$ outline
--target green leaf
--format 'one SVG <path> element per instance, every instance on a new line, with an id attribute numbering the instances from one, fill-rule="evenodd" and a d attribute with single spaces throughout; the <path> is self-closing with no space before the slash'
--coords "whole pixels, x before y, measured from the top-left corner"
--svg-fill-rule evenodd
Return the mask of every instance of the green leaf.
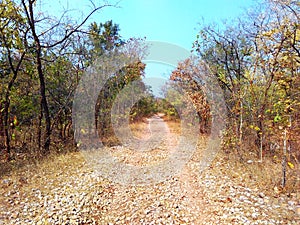
<path id="1" fill-rule="evenodd" d="M 256 127 L 255 125 L 254 130 L 259 131 L 260 131 L 260 129 L 257 125 Z"/>
<path id="2" fill-rule="evenodd" d="M 276 115 L 274 118 L 274 122 L 279 122 L 281 120 L 281 116 L 280 115 Z"/>

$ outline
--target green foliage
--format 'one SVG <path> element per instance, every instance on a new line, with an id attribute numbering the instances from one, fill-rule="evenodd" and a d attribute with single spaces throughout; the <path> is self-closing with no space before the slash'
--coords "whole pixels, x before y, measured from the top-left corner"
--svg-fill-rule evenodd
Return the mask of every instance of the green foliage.
<path id="1" fill-rule="evenodd" d="M 120 71 L 109 79 L 106 83 L 104 87 L 100 92 L 95 109 L 96 111 L 95 120 L 96 118 L 96 124 L 100 137 L 104 139 L 113 135 L 113 129 L 111 123 L 111 115 L 112 107 L 116 98 L 120 93 L 124 87 L 132 82 L 136 81 L 140 81 L 144 73 L 145 64 L 141 62 L 136 63 L 125 67 Z M 136 117 L 140 116 L 141 110 L 140 108 L 136 108 L 132 111 L 136 113 Z M 131 95 L 126 95 L 122 97 L 129 99 L 122 99 L 125 101 L 130 101 Z"/>
<path id="2" fill-rule="evenodd" d="M 138 101 L 131 109 L 130 116 L 130 120 L 133 121 L 138 121 L 144 118 L 145 117 L 149 117 L 158 112 L 157 106 L 157 102 L 154 96 L 148 96 L 150 97 L 145 97 Z"/>
<path id="3" fill-rule="evenodd" d="M 89 27 L 88 36 L 88 55 L 89 63 L 90 63 L 98 57 L 105 53 L 107 51 L 112 51 L 116 48 L 120 47 L 121 45 L 125 43 L 121 38 L 120 33 L 119 35 L 120 29 L 118 25 L 113 23 L 112 20 L 106 21 L 108 22 L 98 24 L 95 22 L 91 23 Z"/>
<path id="4" fill-rule="evenodd" d="M 175 107 L 174 108 L 175 102 L 169 102 L 167 99 L 163 98 L 158 98 L 156 101 L 156 108 L 157 112 L 162 113 L 165 115 L 166 119 L 170 120 L 174 120 L 175 121 L 180 119 L 179 116 L 179 115 Z"/>

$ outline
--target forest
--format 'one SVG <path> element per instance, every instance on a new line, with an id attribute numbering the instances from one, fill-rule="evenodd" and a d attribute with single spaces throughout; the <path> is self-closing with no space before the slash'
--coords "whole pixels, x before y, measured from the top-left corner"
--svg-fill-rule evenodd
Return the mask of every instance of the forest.
<path id="1" fill-rule="evenodd" d="M 122 144 L 114 133 L 111 111 L 118 94 L 128 85 L 138 81 L 150 94 L 133 105 L 130 112 L 130 123 L 137 126 L 148 118 L 159 113 L 163 115 L 163 119 L 172 125 L 181 120 L 172 103 L 165 98 L 156 98 L 146 85 L 142 84 L 146 66 L 143 60 L 146 39 L 132 37 L 128 40 L 122 39 L 122 28 L 112 20 L 90 22 L 89 18 L 100 9 L 118 6 L 107 3 L 98 6 L 94 4 L 90 12 L 78 21 L 64 16 L 57 18 L 39 11 L 39 0 L 0 0 L 0 6 L 0 154 L 0 177 L 5 176 L 19 167 L 32 163 L 37 163 L 52 155 L 71 154 L 78 151 L 79 144 L 74 137 L 74 125 L 72 121 L 72 111 L 74 96 L 82 76 L 96 58 L 104 57 L 110 52 L 124 51 L 124 45 L 128 54 L 137 56 L 138 61 L 125 66 L 109 79 L 98 95 L 97 102 L 92 113 L 98 136 L 106 147 L 116 148 Z M 230 21 L 226 21 L 221 27 L 214 24 L 201 23 L 191 50 L 194 56 L 179 63 L 170 75 L 168 85 L 174 87 L 178 85 L 187 92 L 199 117 L 197 128 L 201 136 L 208 136 L 211 131 L 213 110 L 200 74 L 203 63 L 209 69 L 211 78 L 216 81 L 223 95 L 226 114 L 226 125 L 222 132 L 221 152 L 223 160 L 234 161 L 240 168 L 252 166 L 257 169 L 252 173 L 264 173 L 256 177 L 267 184 L 264 188 L 284 193 L 299 193 L 300 187 L 300 27 L 300 2 L 292 0 L 263 0 L 253 8 L 244 12 L 243 17 Z M 162 90 L 167 95 L 168 89 Z"/>

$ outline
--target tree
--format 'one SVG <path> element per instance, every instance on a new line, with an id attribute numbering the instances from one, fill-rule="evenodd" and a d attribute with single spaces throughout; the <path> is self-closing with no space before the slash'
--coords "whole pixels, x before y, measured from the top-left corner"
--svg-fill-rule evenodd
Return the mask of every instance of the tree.
<path id="1" fill-rule="evenodd" d="M 87 65 L 91 64 L 96 59 L 102 55 L 109 51 L 113 51 L 124 43 L 119 33 L 120 30 L 118 25 L 114 24 L 111 20 L 106 22 L 99 25 L 95 22 L 90 24 L 88 34 L 88 47 L 87 52 L 89 52 L 87 59 Z M 118 92 L 125 84 L 120 75 L 116 75 L 109 81 L 99 95 L 97 103 L 95 109 L 95 118 L 96 130 L 99 130 L 100 136 L 104 136 L 113 131 L 110 125 L 110 112 L 113 101 L 115 97 Z M 100 127 L 98 121 L 101 121 Z"/>
<path id="2" fill-rule="evenodd" d="M 240 20 L 233 26 L 226 25 L 224 29 L 220 30 L 212 26 L 204 26 L 199 33 L 198 37 L 194 44 L 194 49 L 199 55 L 209 66 L 219 81 L 220 85 L 223 89 L 231 120 L 234 126 L 237 147 L 240 148 L 243 140 L 243 132 L 249 135 L 256 131 L 255 143 L 259 149 L 259 154 L 260 160 L 262 160 L 263 150 L 266 150 L 272 138 L 282 132 L 274 127 L 274 120 L 278 126 L 279 118 L 282 124 L 288 124 L 292 108 L 296 107 L 298 101 L 296 96 L 298 92 L 295 88 L 298 84 L 299 58 L 299 3 L 295 1 L 289 1 L 281 0 L 277 1 L 269 0 L 260 5 L 262 7 L 257 7 L 258 11 L 250 13 L 244 20 Z"/>
<path id="3" fill-rule="evenodd" d="M 270 135 L 275 136 L 274 133 L 283 133 L 279 140 L 281 139 L 283 143 L 282 163 L 283 167 L 283 171 L 282 186 L 284 187 L 286 183 L 286 172 L 287 160 L 291 161 L 291 155 L 292 149 L 291 144 L 299 134 L 299 130 L 297 125 L 299 122 L 299 87 L 300 49 L 300 31 L 299 2 L 282 0 L 278 1 L 268 1 L 270 14 L 268 22 L 265 26 L 260 28 L 260 32 L 258 36 L 259 40 L 258 42 L 260 51 L 262 52 L 261 58 L 266 60 L 259 66 L 265 70 L 272 78 L 274 84 L 275 94 L 272 104 L 268 111 L 271 120 L 273 125 L 269 132 Z M 261 110 L 264 110 L 266 103 L 264 103 Z"/>
<path id="4" fill-rule="evenodd" d="M 124 87 L 134 81 L 140 81 L 144 73 L 145 68 L 145 64 L 140 61 L 131 65 L 125 66 L 122 70 L 117 72 L 115 75 L 110 78 L 104 87 L 99 94 L 98 99 L 96 106 L 96 127 L 98 131 L 101 138 L 104 139 L 108 137 L 113 135 L 113 130 L 111 122 L 111 110 L 114 102 L 117 96 Z M 124 96 L 129 98 L 132 96 Z M 111 144 L 113 143 L 108 143 Z"/>
<path id="5" fill-rule="evenodd" d="M 211 124 L 211 120 L 210 107 L 208 102 L 207 97 L 204 92 L 205 87 L 203 79 L 202 81 L 198 75 L 197 77 L 197 72 L 200 72 L 197 67 L 197 63 L 190 59 L 186 59 L 186 60 L 178 64 L 177 68 L 173 71 L 170 77 L 170 80 L 178 85 L 185 90 L 188 94 L 193 104 L 197 111 L 198 115 L 200 119 L 199 129 L 201 133 L 209 133 Z"/>
<path id="6" fill-rule="evenodd" d="M 80 77 L 81 69 L 78 64 L 82 61 L 82 55 L 78 48 L 84 44 L 79 38 L 86 33 L 81 29 L 92 15 L 97 11 L 105 7 L 112 6 L 108 4 L 96 7 L 93 3 L 94 8 L 81 21 L 77 22 L 70 21 L 67 17 L 66 10 L 58 20 L 53 16 L 49 16 L 36 9 L 37 4 L 37 0 L 25 0 L 17 1 L 5 0 L 0 2 L 1 7 L 0 36 L 1 89 L 0 110 L 0 133 L 4 138 L 5 149 L 8 160 L 11 156 L 11 140 L 16 138 L 16 132 L 23 137 L 23 143 L 28 138 L 25 130 L 33 130 L 37 128 L 37 138 L 30 135 L 29 140 L 33 143 L 32 139 L 37 140 L 39 146 L 39 150 L 43 150 L 43 153 L 48 153 L 50 148 L 52 130 L 56 126 L 65 131 L 60 133 L 66 133 L 66 127 L 71 127 L 69 121 L 67 126 L 65 120 L 70 121 L 70 117 L 71 113 L 70 106 L 72 99 L 72 94 Z M 13 130 L 21 118 L 22 131 L 21 127 L 17 132 Z M 76 76 L 69 78 L 67 71 L 74 71 Z M 40 105 L 39 116 L 36 115 L 37 105 Z M 62 86 L 63 79 L 69 86 Z M 36 92 L 39 85 L 39 94 Z M 39 123 L 35 123 L 37 117 Z M 57 67 L 61 69 L 58 73 Z M 57 92 L 53 91 L 58 87 Z M 30 125 L 34 129 L 29 129 Z"/>
<path id="7" fill-rule="evenodd" d="M 89 53 L 90 60 L 94 60 L 95 58 L 100 56 L 106 51 L 111 51 L 125 43 L 122 39 L 119 33 L 120 32 L 120 28 L 117 24 L 113 24 L 112 20 L 110 20 L 104 23 L 100 23 L 98 26 L 96 22 L 91 23 L 89 27 L 88 35 L 90 48 Z"/>
<path id="8" fill-rule="evenodd" d="M 299 2 L 287 0 L 266 0 L 256 8 L 255 13 L 251 12 L 234 26 L 227 26 L 221 31 L 209 25 L 202 28 L 197 39 L 194 44 L 194 49 L 213 71 L 224 91 L 225 100 L 230 111 L 230 121 L 226 143 L 235 143 L 229 147 L 236 147 L 240 153 L 247 153 L 240 148 L 244 145 L 247 150 L 256 149 L 261 163 L 264 155 L 282 156 L 282 184 L 284 188 L 286 181 L 287 165 L 292 165 L 290 161 L 297 162 L 297 153 L 299 134 L 299 68 L 300 64 L 299 51 L 300 44 L 299 15 Z M 281 151 L 271 146 L 280 146 Z M 234 135 L 230 134 L 231 129 L 235 130 Z M 256 146 L 251 145 L 256 142 Z"/>
<path id="9" fill-rule="evenodd" d="M 51 117 L 48 103 L 46 89 L 47 91 L 45 75 L 43 68 L 43 59 L 46 53 L 55 49 L 63 49 L 66 43 L 73 34 L 78 31 L 84 25 L 91 15 L 100 9 L 110 5 L 105 5 L 94 8 L 82 21 L 77 24 L 70 25 L 69 23 L 63 23 L 64 20 L 61 19 L 53 24 L 52 19 L 46 17 L 42 18 L 38 18 L 35 9 L 36 4 L 36 0 L 22 0 L 21 2 L 23 9 L 24 14 L 26 17 L 32 39 L 27 39 L 29 47 L 33 49 L 33 53 L 35 60 L 36 69 L 38 74 L 39 80 L 41 101 L 40 102 L 40 121 L 45 117 L 45 139 L 43 145 L 44 153 L 48 153 L 51 141 Z M 66 29 L 62 36 L 57 39 L 51 35 L 61 29 Z M 43 26 L 43 30 L 38 30 L 38 25 L 42 22 L 45 26 L 45 21 L 49 22 L 47 27 Z"/>
<path id="10" fill-rule="evenodd" d="M 111 109 L 118 93 L 127 85 L 131 82 L 138 80 L 140 80 L 144 73 L 145 64 L 140 61 L 133 65 L 129 65 L 125 67 L 121 70 L 116 72 L 106 83 L 105 87 L 100 91 L 98 98 L 95 108 L 95 119 L 96 129 L 103 140 L 113 135 L 113 129 L 111 123 Z M 143 40 L 136 40 L 132 39 L 125 42 L 121 37 L 119 33 L 120 29 L 118 25 L 113 23 L 111 20 L 104 23 L 100 23 L 99 25 L 95 22 L 89 26 L 88 37 L 88 44 L 87 49 L 84 51 L 88 53 L 86 65 L 92 64 L 94 60 L 106 53 L 116 51 L 125 44 L 129 45 L 130 42 L 134 42 L 138 45 L 138 42 Z M 134 51 L 138 51 L 136 48 Z"/>
<path id="11" fill-rule="evenodd" d="M 205 63 L 207 63 L 212 72 L 215 76 L 224 92 L 225 99 L 229 116 L 230 122 L 234 124 L 233 128 L 236 139 L 238 150 L 241 149 L 243 129 L 243 124 L 244 92 L 243 88 L 244 84 L 250 82 L 246 74 L 251 64 L 251 55 L 253 51 L 251 43 L 242 27 L 243 23 L 239 23 L 235 26 L 228 26 L 223 30 L 219 30 L 214 26 L 204 26 L 199 33 L 197 39 L 194 43 L 194 49 Z"/>
<path id="12" fill-rule="evenodd" d="M 8 161 L 11 157 L 10 135 L 10 117 L 9 113 L 10 103 L 10 98 L 11 92 L 19 73 L 23 61 L 26 53 L 24 49 L 26 46 L 26 38 L 28 30 L 26 26 L 24 18 L 21 13 L 21 8 L 19 7 L 13 2 L 9 0 L 0 2 L 1 13 L 0 30 L 0 43 L 1 71 L 1 78 L 8 83 L 2 84 L 4 92 L 1 93 L 2 97 L 0 100 L 0 105 L 1 107 L 3 103 L 3 107 L 4 108 L 0 107 L 1 121 L 0 126 L 0 131 L 4 130 L 6 154 Z"/>

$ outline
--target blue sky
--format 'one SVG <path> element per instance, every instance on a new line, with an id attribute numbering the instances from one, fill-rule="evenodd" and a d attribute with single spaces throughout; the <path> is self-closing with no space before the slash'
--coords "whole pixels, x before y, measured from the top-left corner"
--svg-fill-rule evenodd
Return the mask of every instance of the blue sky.
<path id="1" fill-rule="evenodd" d="M 147 40 L 163 41 L 178 45 L 188 50 L 191 50 L 192 44 L 195 40 L 200 27 L 199 23 L 215 23 L 222 27 L 222 21 L 229 20 L 242 16 L 246 9 L 250 8 L 256 0 L 166 0 L 120 0 L 117 7 L 108 7 L 104 8 L 93 16 L 88 23 L 95 21 L 99 23 L 112 19 L 114 23 L 119 24 L 121 36 L 125 39 L 132 37 L 146 37 Z M 44 3 L 39 7 L 46 8 L 50 12 L 59 14 L 59 9 L 63 12 L 62 6 L 69 9 L 75 9 L 67 15 L 76 18 L 80 17 L 81 12 L 87 13 L 90 9 L 91 3 L 87 0 L 73 0 L 71 1 L 57 0 L 50 3 Z M 172 68 L 168 66 L 157 63 L 148 63 L 146 69 L 146 77 L 167 77 Z M 98 0 L 94 0 L 95 5 L 102 3 Z M 109 1 L 114 4 L 117 1 Z"/>
<path id="2" fill-rule="evenodd" d="M 253 5 L 255 0 L 122 0 L 118 2 L 118 7 L 106 7 L 94 15 L 89 22 L 104 22 L 108 20 L 112 20 L 120 26 L 121 32 L 120 32 L 124 39 L 132 37 L 147 37 L 147 40 L 156 40 L 170 42 L 181 46 L 185 48 L 190 49 L 200 27 L 198 23 L 204 20 L 205 23 L 215 22 L 220 25 L 223 20 L 228 20 L 241 16 L 245 9 Z M 82 11 L 86 13 L 89 11 L 91 4 L 89 0 L 55 0 L 48 3 L 43 0 L 42 7 L 53 12 L 58 15 L 59 11 L 63 11 L 62 6 L 75 10 L 68 14 L 71 17 L 79 17 Z M 101 5 L 101 1 L 97 0 L 92 1 L 97 5 Z M 118 0 L 111 0 L 110 3 L 116 3 Z"/>
<path id="3" fill-rule="evenodd" d="M 122 0 L 119 4 L 121 8 L 107 8 L 100 13 L 98 18 L 111 19 L 120 25 L 122 37 L 128 38 L 133 36 L 138 37 L 142 37 L 146 36 L 148 40 L 154 40 L 165 41 L 180 45 L 181 46 L 190 49 L 199 29 L 198 23 L 204 19 L 205 22 L 215 22 L 221 24 L 221 20 L 237 17 L 243 12 L 243 8 L 247 8 L 252 4 L 253 0 Z"/>

